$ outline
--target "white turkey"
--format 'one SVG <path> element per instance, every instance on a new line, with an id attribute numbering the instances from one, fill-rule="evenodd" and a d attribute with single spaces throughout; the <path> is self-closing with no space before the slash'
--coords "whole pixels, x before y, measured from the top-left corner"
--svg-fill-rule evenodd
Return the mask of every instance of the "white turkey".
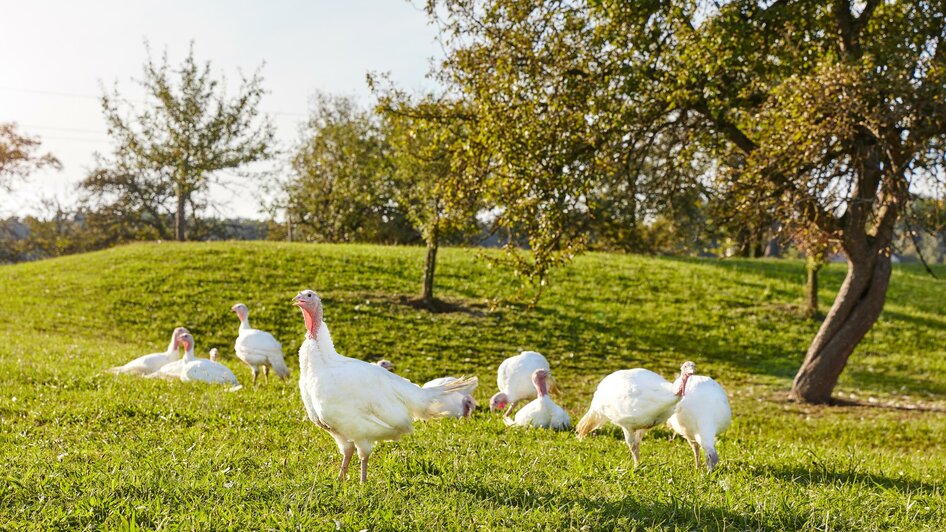
<path id="1" fill-rule="evenodd" d="M 466 393 L 457 392 L 450 394 L 445 400 L 445 404 L 448 412 L 447 417 L 460 418 L 469 417 L 475 409 L 477 404 L 471 394 L 476 385 L 470 391 Z M 430 381 L 424 384 L 421 388 L 431 388 L 443 386 L 459 380 L 455 377 L 441 377 Z"/>
<path id="2" fill-rule="evenodd" d="M 639 448 L 642 436 L 646 430 L 667 421 L 673 413 L 676 406 L 683 398 L 686 392 L 686 383 L 695 370 L 695 363 L 688 361 L 681 366 L 680 376 L 673 384 L 652 371 L 640 368 L 617 371 L 604 378 L 596 389 L 590 408 L 578 423 L 576 430 L 580 439 L 587 435 L 609 421 L 622 428 L 626 442 L 632 452 L 635 468 L 639 462 Z"/>
<path id="3" fill-rule="evenodd" d="M 529 426 L 540 428 L 548 428 L 556 430 L 564 430 L 570 428 L 570 419 L 568 413 L 549 398 L 547 386 L 550 375 L 546 369 L 538 369 L 533 372 L 532 379 L 538 397 L 520 409 L 516 414 L 514 420 L 505 419 L 508 425 Z"/>
<path id="4" fill-rule="evenodd" d="M 536 398 L 537 394 L 532 379 L 534 371 L 538 369 L 550 370 L 549 364 L 543 355 L 534 351 L 524 351 L 518 355 L 505 359 L 500 365 L 497 371 L 497 383 L 499 391 L 490 398 L 490 410 L 504 410 L 503 417 L 508 417 L 510 413 L 519 402 Z M 557 383 L 550 375 L 549 380 L 551 391 L 558 393 Z"/>
<path id="5" fill-rule="evenodd" d="M 721 386 L 709 376 L 693 375 L 687 382 L 685 395 L 676 406 L 673 414 L 668 421 L 671 427 L 689 442 L 693 451 L 696 467 L 700 466 L 700 448 L 702 447 L 706 454 L 707 467 L 710 472 L 714 469 L 719 460 L 715 445 L 715 437 L 729 427 L 731 420 L 731 411 L 727 395 Z"/>
<path id="6" fill-rule="evenodd" d="M 180 380 L 186 382 L 194 381 L 221 384 L 227 384 L 235 386 L 239 384 L 235 375 L 229 368 L 217 362 L 207 359 L 197 358 L 194 353 L 195 343 L 193 338 L 188 332 L 179 336 L 179 341 L 185 349 L 185 353 L 182 359 L 183 363 L 180 369 Z"/>
<path id="7" fill-rule="evenodd" d="M 238 303 L 230 309 L 237 314 L 241 322 L 235 345 L 235 352 L 237 357 L 251 368 L 253 384 L 255 384 L 261 367 L 268 383 L 269 368 L 273 369 L 283 381 L 289 376 L 289 370 L 285 363 L 281 344 L 269 333 L 261 330 L 255 329 L 250 326 L 248 315 L 249 311 L 246 305 Z"/>
<path id="8" fill-rule="evenodd" d="M 335 349 L 328 329 L 323 320 L 323 307 L 319 296 L 311 290 L 303 290 L 292 300 L 302 311 L 306 328 L 306 337 L 299 350 L 300 375 L 299 384 L 302 399 L 308 416 L 314 423 L 328 432 L 334 438 L 343 457 L 339 477 L 340 481 L 345 479 L 352 455 L 357 450 L 361 465 L 361 482 L 367 479 L 368 458 L 376 442 L 383 440 L 395 440 L 412 431 L 412 420 L 439 417 L 449 414 L 446 403 L 452 393 L 468 393 L 477 386 L 477 378 L 460 379 L 442 386 L 422 388 L 374 364 L 340 355 Z"/>
<path id="9" fill-rule="evenodd" d="M 167 364 L 179 359 L 179 352 L 177 348 L 177 342 L 180 335 L 189 332 L 185 327 L 178 327 L 173 330 L 170 343 L 167 350 L 161 353 L 155 353 L 139 357 L 123 365 L 109 369 L 110 372 L 118 374 L 127 374 L 143 376 L 151 375 Z"/>
<path id="10" fill-rule="evenodd" d="M 186 361 L 184 358 L 179 359 L 164 365 L 157 371 L 147 376 L 150 378 L 159 378 L 167 380 L 180 380 L 181 376 L 181 371 Z M 214 348 L 209 351 L 209 359 L 216 362 L 218 355 L 218 350 Z"/>

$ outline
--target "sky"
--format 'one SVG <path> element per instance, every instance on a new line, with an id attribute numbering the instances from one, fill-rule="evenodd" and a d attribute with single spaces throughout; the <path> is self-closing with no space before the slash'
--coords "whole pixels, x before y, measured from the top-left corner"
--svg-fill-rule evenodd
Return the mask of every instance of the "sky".
<path id="1" fill-rule="evenodd" d="M 432 89 L 435 83 L 426 78 L 432 58 L 443 57 L 434 26 L 429 25 L 420 0 L 269 0 L 265 1 L 205 0 L 97 0 L 93 2 L 34 0 L 26 1 L 0 0 L 0 122 L 17 122 L 19 131 L 41 139 L 43 148 L 61 160 L 62 171 L 42 170 L 16 185 L 13 194 L 0 194 L 0 217 L 42 213 L 42 199 L 55 199 L 68 206 L 77 200 L 76 185 L 94 164 L 93 152 L 108 153 L 111 147 L 99 103 L 103 88 L 117 87 L 121 95 L 132 100 L 141 92 L 133 79 L 140 78 L 148 41 L 155 59 L 166 49 L 171 66 L 181 63 L 192 40 L 198 61 L 210 61 L 216 76 L 225 76 L 235 91 L 240 70 L 249 74 L 263 63 L 264 86 L 269 92 L 260 105 L 276 125 L 281 148 L 288 149 L 298 140 L 300 124 L 305 120 L 315 91 L 357 96 L 365 105 L 372 100 L 365 80 L 368 72 L 388 72 L 399 86 L 414 90 Z M 211 192 L 212 202 L 223 216 L 263 218 L 260 193 L 254 185 L 238 183 L 225 188 L 215 187 Z"/>

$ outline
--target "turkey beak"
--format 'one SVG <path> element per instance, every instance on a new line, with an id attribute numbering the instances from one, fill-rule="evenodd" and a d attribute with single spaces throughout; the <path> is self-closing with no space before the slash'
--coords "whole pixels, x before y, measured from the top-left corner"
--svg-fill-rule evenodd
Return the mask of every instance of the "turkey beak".
<path id="1" fill-rule="evenodd" d="M 302 294 L 299 294 L 292 299 L 292 304 L 296 305 L 301 307 L 303 304 L 303 298 Z"/>

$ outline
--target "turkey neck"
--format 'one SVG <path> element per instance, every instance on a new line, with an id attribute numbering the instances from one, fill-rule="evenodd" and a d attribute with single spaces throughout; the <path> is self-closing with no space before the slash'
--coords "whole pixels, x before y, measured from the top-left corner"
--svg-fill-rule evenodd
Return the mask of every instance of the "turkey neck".
<path id="1" fill-rule="evenodd" d="M 193 346 L 190 346 L 186 351 L 182 359 L 186 362 L 188 362 L 196 360 L 196 359 Z"/>
<path id="2" fill-rule="evenodd" d="M 240 332 L 246 331 L 251 329 L 248 316 L 245 316 L 247 317 L 240 319 L 241 323 L 239 329 Z"/>
<path id="3" fill-rule="evenodd" d="M 307 338 L 306 342 L 307 348 L 302 356 L 300 356 L 300 371 L 301 375 L 311 377 L 317 376 L 318 370 L 323 366 L 329 363 L 334 359 L 342 358 L 335 350 L 331 336 L 327 327 L 323 320 L 319 326 L 318 332 L 315 338 Z"/>
<path id="4" fill-rule="evenodd" d="M 682 374 L 680 378 L 680 383 L 678 387 L 674 392 L 678 397 L 682 399 L 685 394 L 687 382 L 691 374 Z"/>

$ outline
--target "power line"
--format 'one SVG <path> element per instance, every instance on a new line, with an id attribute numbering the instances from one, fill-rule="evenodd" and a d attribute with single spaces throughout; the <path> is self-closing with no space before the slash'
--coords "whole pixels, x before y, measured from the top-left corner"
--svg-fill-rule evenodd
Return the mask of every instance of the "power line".
<path id="1" fill-rule="evenodd" d="M 49 96 L 68 97 L 100 100 L 101 96 L 78 93 L 74 93 L 58 91 L 52 91 L 41 89 L 14 87 L 4 87 L 0 86 L 0 90 L 6 91 Z M 304 113 L 281 111 L 265 111 L 264 109 L 263 113 L 280 116 L 284 116 L 307 117 L 308 115 Z"/>
<path id="2" fill-rule="evenodd" d="M 99 100 L 99 96 L 85 94 L 53 91 L 38 89 L 15 87 L 0 87 L 0 90 L 42 95 L 68 97 L 93 99 Z"/>
<path id="3" fill-rule="evenodd" d="M 102 135 L 104 136 L 108 134 L 107 131 L 66 127 L 50 126 L 46 126 L 30 124 L 20 124 L 25 129 L 41 129 L 58 131 L 86 133 Z"/>
<path id="4" fill-rule="evenodd" d="M 111 144 L 110 140 L 102 139 L 72 137 L 46 136 L 42 136 L 42 140 L 53 140 L 62 141 L 83 142 L 90 143 L 107 144 Z"/>

